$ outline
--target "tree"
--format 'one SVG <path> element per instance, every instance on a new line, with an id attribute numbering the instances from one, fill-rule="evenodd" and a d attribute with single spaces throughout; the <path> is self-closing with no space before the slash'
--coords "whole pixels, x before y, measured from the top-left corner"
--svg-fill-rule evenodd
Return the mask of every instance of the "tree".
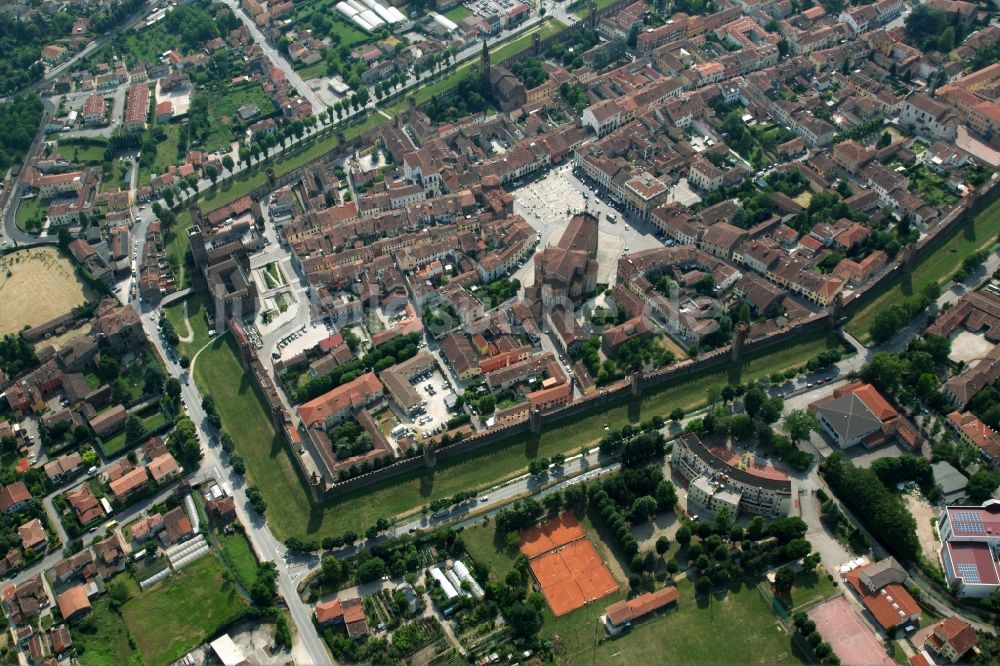
<path id="1" fill-rule="evenodd" d="M 130 414 L 127 418 L 125 424 L 125 439 L 126 443 L 131 444 L 138 442 L 145 434 L 145 426 L 141 418 L 134 414 Z"/>
<path id="2" fill-rule="evenodd" d="M 336 586 L 342 581 L 344 572 L 343 567 L 338 559 L 332 555 L 324 556 L 321 563 L 323 580 L 332 586 Z"/>
<path id="3" fill-rule="evenodd" d="M 676 407 L 671 411 L 669 416 L 670 420 L 674 422 L 678 422 L 684 418 L 685 414 L 685 410 L 680 407 Z"/>
<path id="4" fill-rule="evenodd" d="M 222 157 L 222 165 L 225 170 L 230 173 L 232 172 L 235 166 L 234 160 L 231 155 L 228 154 Z"/>
<path id="5" fill-rule="evenodd" d="M 121 608 L 131 597 L 128 586 L 122 580 L 116 580 L 108 585 L 108 593 L 111 604 L 115 609 Z"/>
<path id="6" fill-rule="evenodd" d="M 528 470 L 530 475 L 539 475 L 545 473 L 548 468 L 548 460 L 543 458 L 544 459 L 534 459 L 529 462 Z"/>
<path id="7" fill-rule="evenodd" d="M 663 512 L 671 511 L 677 503 L 677 492 L 672 482 L 664 479 L 658 483 L 655 493 L 655 497 L 657 504 L 657 512 Z"/>
<path id="8" fill-rule="evenodd" d="M 666 553 L 669 549 L 670 543 L 666 536 L 660 536 L 657 540 L 655 544 L 655 549 L 657 554 L 662 558 Z"/>
<path id="9" fill-rule="evenodd" d="M 631 513 L 634 522 L 643 522 L 650 519 L 657 512 L 657 502 L 654 497 L 646 495 L 638 498 L 633 503 Z"/>
<path id="10" fill-rule="evenodd" d="M 530 605 L 520 601 L 513 604 L 505 613 L 511 630 L 514 636 L 525 639 L 533 637 L 541 628 L 543 620 L 541 615 L 537 609 Z"/>
<path id="11" fill-rule="evenodd" d="M 207 178 L 215 185 L 218 179 L 219 174 L 218 169 L 214 164 L 209 164 L 205 166 L 204 171 Z"/>
<path id="12" fill-rule="evenodd" d="M 357 569 L 357 577 L 360 583 L 365 583 L 372 582 L 379 579 L 385 574 L 386 566 L 385 562 L 377 556 L 373 556 L 360 564 Z"/>
<path id="13" fill-rule="evenodd" d="M 692 536 L 690 528 L 683 524 L 677 531 L 675 535 L 675 539 L 682 548 L 687 548 L 691 542 Z"/>
<path id="14" fill-rule="evenodd" d="M 981 468 L 968 479 L 967 492 L 970 501 L 975 504 L 979 504 L 991 498 L 993 493 L 1000 484 L 1000 472 L 989 471 L 985 468 Z"/>
<path id="15" fill-rule="evenodd" d="M 180 397 L 181 387 L 180 381 L 176 378 L 171 376 L 167 378 L 163 384 L 163 390 L 165 395 L 174 400 L 178 399 Z"/>
<path id="16" fill-rule="evenodd" d="M 809 411 L 801 409 L 797 409 L 790 412 L 784 419 L 784 429 L 794 443 L 808 439 L 810 433 L 819 429 L 819 422 L 815 415 Z"/>
<path id="17" fill-rule="evenodd" d="M 744 394 L 743 399 L 744 409 L 751 418 L 755 418 L 759 412 L 762 405 L 767 400 L 767 396 L 762 387 L 754 383 Z"/>
<path id="18" fill-rule="evenodd" d="M 775 396 L 764 401 L 760 408 L 759 417 L 761 421 L 769 425 L 776 423 L 780 419 L 784 404 L 783 398 L 779 396 Z"/>
<path id="19" fill-rule="evenodd" d="M 774 588 L 776 596 L 786 598 L 790 595 L 795 579 L 794 573 L 787 567 L 783 567 L 776 572 L 775 577 Z"/>

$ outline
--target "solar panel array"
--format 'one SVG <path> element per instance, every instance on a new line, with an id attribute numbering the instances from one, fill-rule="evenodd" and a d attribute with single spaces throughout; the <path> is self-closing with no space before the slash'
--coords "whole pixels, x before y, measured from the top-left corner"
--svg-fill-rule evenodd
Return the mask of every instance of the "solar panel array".
<path id="1" fill-rule="evenodd" d="M 976 565 L 967 563 L 963 564 L 958 564 L 957 567 L 958 572 L 966 583 L 980 583 L 981 581 Z"/>
<path id="2" fill-rule="evenodd" d="M 981 533 L 985 531 L 985 527 L 981 516 L 978 512 L 962 511 L 955 511 L 952 516 L 953 529 L 956 534 L 964 534 Z"/>

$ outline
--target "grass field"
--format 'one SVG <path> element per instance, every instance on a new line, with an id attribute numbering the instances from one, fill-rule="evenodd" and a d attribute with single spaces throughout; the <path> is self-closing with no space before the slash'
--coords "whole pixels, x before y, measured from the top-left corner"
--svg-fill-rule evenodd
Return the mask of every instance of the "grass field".
<path id="1" fill-rule="evenodd" d="M 21 199 L 18 204 L 15 216 L 15 222 L 17 227 L 24 231 L 29 231 L 33 232 L 40 231 L 46 219 L 46 211 L 49 204 L 48 200 L 42 199 L 38 196 L 26 199 Z"/>
<path id="2" fill-rule="evenodd" d="M 473 526 L 465 527 L 460 534 L 466 549 L 474 560 L 487 567 L 493 577 L 502 580 L 508 571 L 512 569 L 518 554 L 517 550 L 508 548 L 504 542 L 496 538 L 495 522 L 491 521 L 485 525 L 480 522 Z"/>
<path id="3" fill-rule="evenodd" d="M 60 142 L 58 148 L 65 156 L 75 161 L 84 162 L 90 164 L 101 164 L 104 160 L 105 145 L 96 146 L 94 145 L 82 145 Z"/>
<path id="4" fill-rule="evenodd" d="M 164 309 L 168 318 L 175 328 L 179 336 L 184 337 L 187 333 L 188 328 L 184 320 L 184 303 L 187 303 L 188 322 L 192 333 L 192 341 L 179 343 L 179 352 L 190 357 L 209 341 L 208 324 L 205 315 L 206 309 L 212 306 L 211 298 L 207 291 L 201 291 L 190 295 L 185 299 L 172 304 Z"/>
<path id="5" fill-rule="evenodd" d="M 282 445 L 242 369 L 231 342 L 222 339 L 201 353 L 196 364 L 195 377 L 203 391 L 215 397 L 225 428 L 235 440 L 246 462 L 251 481 L 260 487 L 267 502 L 270 521 L 278 536 L 321 537 L 338 535 L 349 529 L 362 532 L 379 517 L 390 517 L 414 511 L 433 499 L 450 496 L 460 490 L 476 488 L 522 473 L 531 459 L 563 452 L 576 452 L 581 446 L 594 444 L 603 436 L 605 423 L 614 428 L 644 420 L 654 414 L 665 415 L 678 405 L 688 410 L 705 405 L 708 387 L 721 387 L 730 381 L 747 381 L 765 376 L 772 372 L 798 366 L 831 345 L 825 336 L 811 337 L 764 357 L 751 360 L 742 366 L 738 379 L 723 369 L 694 374 L 678 383 L 647 392 L 640 400 L 620 402 L 592 415 L 544 428 L 540 436 L 518 436 L 491 448 L 439 463 L 436 469 L 405 474 L 377 486 L 365 488 L 319 507 L 311 506 L 289 456 L 288 448 Z"/>
<path id="6" fill-rule="evenodd" d="M 885 291 L 853 315 L 845 329 L 864 343 L 870 341 L 870 328 L 876 314 L 891 304 L 918 291 L 932 281 L 944 284 L 958 268 L 965 257 L 979 250 L 992 246 L 1000 233 L 1000 200 L 986 209 L 972 221 L 955 230 L 953 237 L 925 259 L 909 273 L 897 280 Z"/>
<path id="7" fill-rule="evenodd" d="M 111 610 L 109 596 L 105 595 L 92 602 L 92 614 L 95 630 L 92 634 L 79 631 L 72 631 L 74 644 L 79 653 L 79 662 L 84 666 L 125 666 L 141 662 L 140 655 L 130 646 L 128 631 L 119 615 Z M 134 595 L 138 593 L 138 586 L 130 575 L 122 574 L 114 580 L 125 581 Z"/>
<path id="8" fill-rule="evenodd" d="M 166 416 L 157 408 L 144 410 L 141 415 L 147 433 L 152 432 L 163 426 L 167 421 Z M 117 454 L 126 447 L 125 432 L 123 431 L 102 443 L 101 448 L 106 458 Z"/>
<path id="9" fill-rule="evenodd" d="M 223 95 L 214 95 L 209 109 L 210 132 L 204 143 L 200 148 L 209 152 L 220 150 L 227 150 L 233 140 L 233 134 L 230 125 L 235 117 L 238 108 L 247 104 L 256 104 L 260 110 L 260 118 L 269 115 L 275 111 L 276 107 L 273 101 L 268 97 L 259 83 L 254 82 L 230 86 Z"/>
<path id="10" fill-rule="evenodd" d="M 238 582 L 245 590 L 249 590 L 256 578 L 258 567 L 257 560 L 248 541 L 244 535 L 238 532 L 233 534 L 218 534 L 219 543 L 222 551 L 223 557 Z"/>
<path id="11" fill-rule="evenodd" d="M 296 63 L 294 67 L 301 77 L 305 80 L 322 77 L 326 74 L 327 63 L 321 60 L 309 65 L 301 65 L 300 63 Z"/>
<path id="12" fill-rule="evenodd" d="M 246 605 L 233 584 L 224 581 L 222 563 L 213 555 L 208 555 L 187 566 L 180 572 L 136 595 L 123 606 L 122 613 L 130 633 L 145 661 L 152 666 L 170 664 L 212 635 L 222 623 Z"/>
<path id="13" fill-rule="evenodd" d="M 798 572 L 795 577 L 795 581 L 791 593 L 792 609 L 799 609 L 812 606 L 821 601 L 836 595 L 838 591 L 836 584 L 827 578 L 827 572 L 820 566 L 817 570 L 810 572 Z"/>
<path id="14" fill-rule="evenodd" d="M 757 664 L 802 663 L 792 650 L 791 637 L 780 628 L 771 611 L 753 587 L 743 586 L 725 593 L 696 599 L 692 583 L 685 578 L 677 582 L 679 599 L 676 611 L 649 622 L 642 623 L 621 638 L 594 645 L 594 626 L 605 605 L 603 601 L 597 608 L 584 608 L 544 627 L 544 633 L 551 628 L 570 646 L 585 646 L 574 655 L 563 655 L 560 661 L 564 663 L 576 663 L 592 659 L 594 663 L 607 664 L 616 663 Z M 573 619 L 573 623 L 565 628 L 562 620 Z M 586 621 L 574 619 L 573 615 L 582 615 Z M 575 629 L 574 636 L 567 629 Z"/>
<path id="15" fill-rule="evenodd" d="M 471 15 L 473 12 L 463 5 L 459 5 L 443 13 L 443 15 L 455 22 L 457 22 Z"/>
<path id="16" fill-rule="evenodd" d="M 162 124 L 156 123 L 154 114 L 154 124 L 162 128 L 166 136 L 165 140 L 157 143 L 155 159 L 149 168 L 140 167 L 139 178 L 139 184 L 146 184 L 152 174 L 162 174 L 171 166 L 178 162 L 177 150 L 179 142 L 179 134 L 180 126 L 175 123 L 168 123 Z"/>
<path id="17" fill-rule="evenodd" d="M 26 326 L 34 326 L 66 313 L 74 307 L 82 304 L 92 296 L 89 289 L 77 277 L 71 261 L 61 255 L 56 248 L 50 246 L 27 249 L 11 253 L 0 258 L 0 299 L 3 315 L 0 319 L 0 335 L 18 331 Z"/>

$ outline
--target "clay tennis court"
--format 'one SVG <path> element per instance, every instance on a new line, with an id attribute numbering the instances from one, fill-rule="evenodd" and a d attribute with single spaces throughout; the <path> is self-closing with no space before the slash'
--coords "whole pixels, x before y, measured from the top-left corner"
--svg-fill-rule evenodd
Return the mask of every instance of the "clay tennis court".
<path id="1" fill-rule="evenodd" d="M 843 666 L 892 666 L 895 662 L 887 653 L 881 641 L 842 595 L 813 608 L 806 613 L 815 624 L 824 641 L 830 644 Z"/>
<path id="2" fill-rule="evenodd" d="M 521 552 L 530 559 L 568 543 L 586 537 L 585 532 L 579 522 L 573 514 L 567 513 L 528 529 L 521 531 Z"/>
<path id="3" fill-rule="evenodd" d="M 611 574 L 577 520 L 570 514 L 566 514 L 523 532 L 521 552 L 531 558 L 530 567 L 554 615 L 559 617 L 617 590 L 618 586 Z"/>

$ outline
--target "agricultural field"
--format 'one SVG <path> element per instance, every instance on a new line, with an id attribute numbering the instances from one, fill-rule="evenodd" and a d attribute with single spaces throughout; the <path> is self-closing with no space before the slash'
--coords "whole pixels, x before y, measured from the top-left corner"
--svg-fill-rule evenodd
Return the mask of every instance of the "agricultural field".
<path id="1" fill-rule="evenodd" d="M 38 247 L 10 253 L 0 258 L 0 301 L 3 305 L 4 316 L 0 320 L 0 335 L 16 332 L 27 326 L 35 326 L 70 311 L 93 297 L 91 291 L 77 276 L 70 260 L 63 257 L 55 247 Z M 45 285 L 45 289 L 39 289 L 38 285 Z"/>

